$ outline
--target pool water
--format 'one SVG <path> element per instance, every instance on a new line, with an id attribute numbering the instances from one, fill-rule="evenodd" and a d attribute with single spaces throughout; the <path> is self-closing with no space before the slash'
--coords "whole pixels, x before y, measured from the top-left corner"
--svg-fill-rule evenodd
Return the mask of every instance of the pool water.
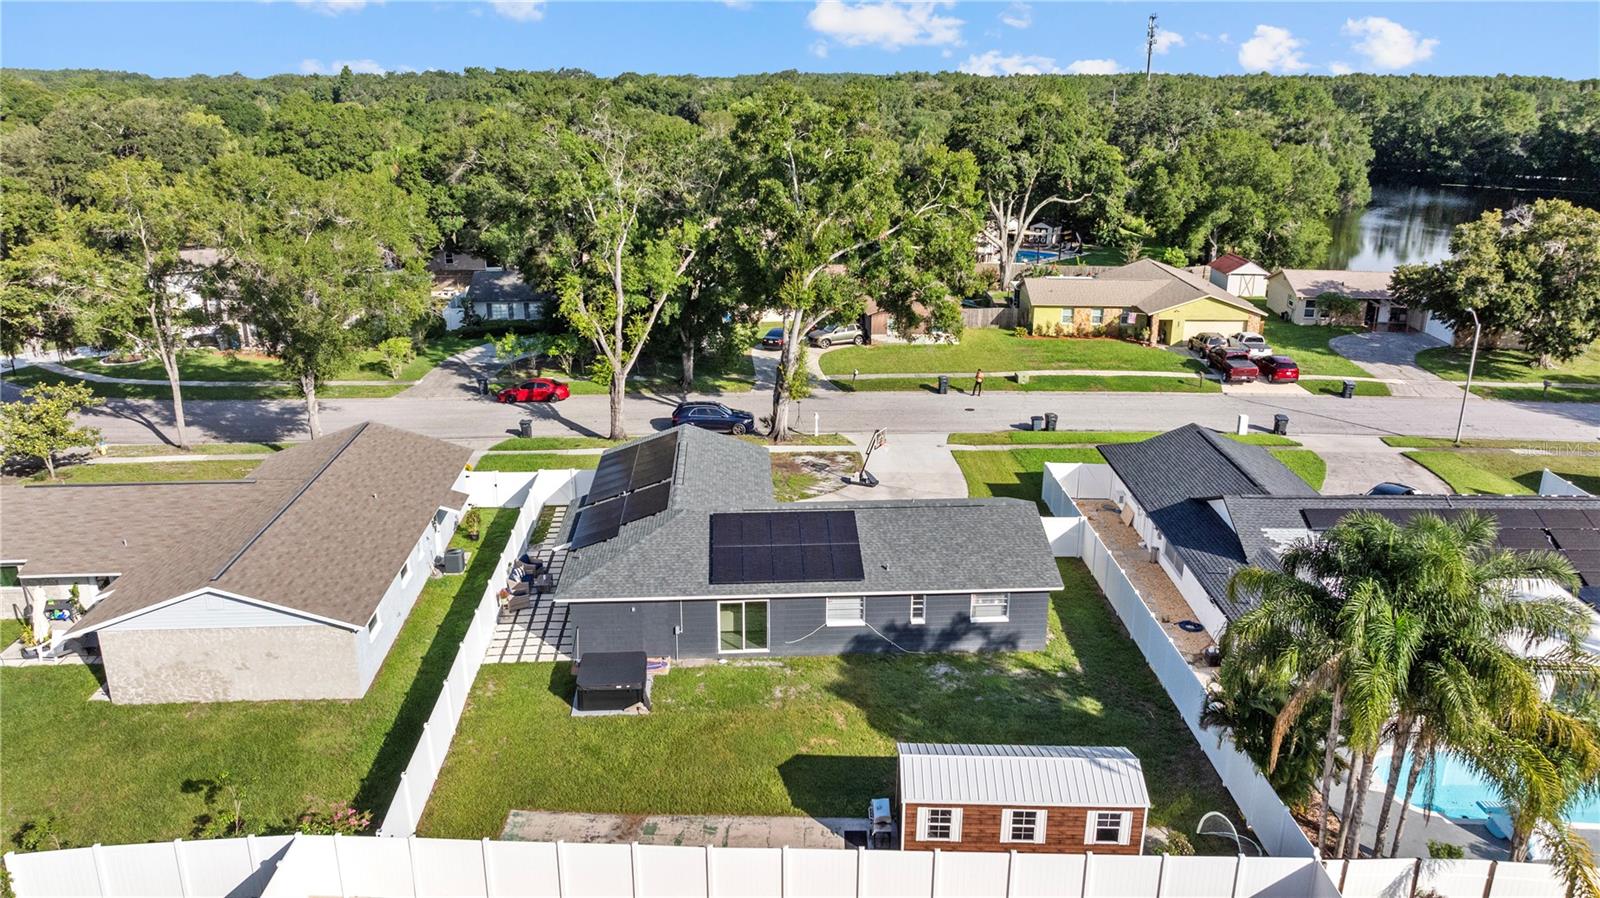
<path id="1" fill-rule="evenodd" d="M 1060 253 L 1052 251 L 1030 250 L 1019 250 L 1016 254 L 1016 261 L 1023 262 L 1032 262 L 1055 261 L 1061 258 Z"/>
<path id="2" fill-rule="evenodd" d="M 1436 777 L 1433 801 L 1428 805 L 1434 811 L 1449 818 L 1476 820 L 1486 820 L 1490 809 L 1499 808 L 1500 802 L 1493 788 L 1481 780 L 1471 768 L 1453 757 L 1436 754 L 1431 763 Z M 1571 807 L 1568 819 L 1569 823 L 1600 825 L 1600 796 Z M 1372 788 L 1381 792 L 1384 788 L 1388 771 L 1389 755 L 1378 757 Z M 1419 806 L 1423 805 L 1426 771 L 1423 779 L 1419 779 L 1412 801 Z M 1403 790 L 1413 759 L 1408 757 L 1401 770 L 1399 792 Z"/>

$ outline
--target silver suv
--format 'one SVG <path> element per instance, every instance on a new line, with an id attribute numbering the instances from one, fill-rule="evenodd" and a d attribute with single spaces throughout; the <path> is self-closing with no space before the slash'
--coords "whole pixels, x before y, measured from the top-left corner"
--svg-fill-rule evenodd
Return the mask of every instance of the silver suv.
<path id="1" fill-rule="evenodd" d="M 861 346 L 865 341 L 864 334 L 857 323 L 839 325 L 824 325 L 810 331 L 807 335 L 808 340 L 813 346 L 826 347 L 846 342 Z"/>

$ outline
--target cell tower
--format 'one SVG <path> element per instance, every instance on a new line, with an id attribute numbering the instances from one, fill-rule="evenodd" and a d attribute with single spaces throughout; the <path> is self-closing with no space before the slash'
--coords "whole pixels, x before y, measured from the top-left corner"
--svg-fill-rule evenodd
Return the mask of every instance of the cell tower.
<path id="1" fill-rule="evenodd" d="M 1148 84 L 1151 78 L 1153 52 L 1156 42 L 1158 29 L 1157 24 L 1157 14 L 1151 14 L 1148 19 L 1147 29 L 1146 78 Z"/>

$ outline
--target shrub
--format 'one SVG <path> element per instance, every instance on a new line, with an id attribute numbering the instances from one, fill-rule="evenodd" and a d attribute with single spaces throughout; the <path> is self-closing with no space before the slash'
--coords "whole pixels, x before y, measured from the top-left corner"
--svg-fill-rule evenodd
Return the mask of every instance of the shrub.
<path id="1" fill-rule="evenodd" d="M 318 808 L 309 809 L 298 818 L 298 831 L 308 834 L 333 835 L 360 835 L 370 828 L 373 816 L 371 811 L 358 812 L 346 802 L 338 802 L 329 806 L 325 812 Z"/>
<path id="2" fill-rule="evenodd" d="M 460 522 L 461 528 L 465 530 L 468 538 L 475 541 L 479 539 L 481 531 L 481 511 L 477 508 L 470 508 L 463 516 Z"/>
<path id="3" fill-rule="evenodd" d="M 1024 337 L 1029 336 L 1029 332 L 1028 328 L 1022 326 L 1014 327 L 1014 334 L 1018 337 Z"/>
<path id="4" fill-rule="evenodd" d="M 1180 249 L 1176 247 L 1168 247 L 1162 250 L 1160 260 L 1166 264 L 1171 266 L 1180 268 L 1185 267 L 1188 263 L 1187 255 Z"/>
<path id="5" fill-rule="evenodd" d="M 1436 840 L 1428 840 L 1427 845 L 1430 859 L 1464 859 L 1464 850 L 1461 846 Z"/>
<path id="6" fill-rule="evenodd" d="M 408 337 L 397 336 L 386 339 L 378 344 L 377 351 L 384 368 L 392 379 L 398 378 L 407 364 L 414 360 L 416 355 L 412 340 Z"/>
<path id="7" fill-rule="evenodd" d="M 1155 853 L 1176 856 L 1191 856 L 1195 854 L 1195 849 L 1184 833 L 1176 830 L 1168 830 L 1164 843 L 1155 849 Z"/>

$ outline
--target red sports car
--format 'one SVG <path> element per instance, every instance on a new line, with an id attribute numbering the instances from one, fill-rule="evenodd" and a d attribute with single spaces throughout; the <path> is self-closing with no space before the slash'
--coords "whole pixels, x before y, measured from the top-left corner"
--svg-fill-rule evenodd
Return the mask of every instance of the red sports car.
<path id="1" fill-rule="evenodd" d="M 570 395 L 568 385 L 549 378 L 537 378 L 503 389 L 497 395 L 498 401 L 504 403 L 541 402 L 550 402 L 564 400 Z"/>

